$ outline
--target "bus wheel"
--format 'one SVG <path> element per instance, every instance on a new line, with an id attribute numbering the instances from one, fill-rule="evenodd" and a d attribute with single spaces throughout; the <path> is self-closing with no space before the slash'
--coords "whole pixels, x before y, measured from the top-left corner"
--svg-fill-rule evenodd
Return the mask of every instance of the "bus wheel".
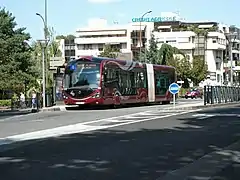
<path id="1" fill-rule="evenodd" d="M 165 104 L 170 104 L 170 101 L 163 101 L 162 104 L 167 105 Z"/>
<path id="2" fill-rule="evenodd" d="M 112 103 L 111 108 L 114 109 L 120 108 L 121 105 L 119 104 L 113 104 Z"/>

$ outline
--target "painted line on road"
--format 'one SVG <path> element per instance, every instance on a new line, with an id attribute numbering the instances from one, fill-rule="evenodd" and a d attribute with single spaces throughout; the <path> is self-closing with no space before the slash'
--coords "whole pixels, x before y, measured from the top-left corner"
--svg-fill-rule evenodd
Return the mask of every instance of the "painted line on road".
<path id="1" fill-rule="evenodd" d="M 106 129 L 114 127 L 132 124 L 137 123 L 144 122 L 152 120 L 165 118 L 178 115 L 181 115 L 198 111 L 200 111 L 200 109 L 196 110 L 192 110 L 186 111 L 180 113 L 176 113 L 168 115 L 154 117 L 141 120 L 119 123 L 120 124 L 97 126 L 91 126 L 87 125 L 96 122 L 102 122 L 108 120 L 115 120 L 112 118 L 116 118 L 125 117 L 123 116 L 119 116 L 110 118 L 91 121 L 83 123 L 79 123 L 71 125 L 64 126 L 53 128 L 37 131 L 22 134 L 10 136 L 0 139 L 0 145 L 12 144 L 13 143 L 21 141 L 32 140 L 47 138 L 52 137 L 56 137 L 60 136 L 65 135 L 80 133 L 92 131 L 103 129 Z M 138 114 L 140 113 L 133 113 L 135 114 L 131 114 L 131 115 Z"/>
<path id="2" fill-rule="evenodd" d="M 201 119 L 200 120 L 209 118 L 218 116 L 225 117 L 240 117 L 240 115 L 238 114 L 228 114 L 214 113 L 206 113 L 202 114 L 197 114 L 191 115 L 197 119 Z"/>
<path id="3" fill-rule="evenodd" d="M 191 116 L 196 117 L 196 119 L 200 119 L 201 120 L 213 117 L 215 117 L 215 115 L 213 114 L 195 114 Z"/>

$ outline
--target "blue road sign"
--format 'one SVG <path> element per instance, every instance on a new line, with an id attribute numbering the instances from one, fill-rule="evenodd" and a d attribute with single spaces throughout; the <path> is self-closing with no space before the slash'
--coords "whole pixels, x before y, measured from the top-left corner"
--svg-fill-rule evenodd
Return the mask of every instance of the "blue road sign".
<path id="1" fill-rule="evenodd" d="M 171 94 L 177 94 L 179 92 L 180 86 L 176 83 L 172 83 L 171 85 L 170 83 L 169 90 Z"/>

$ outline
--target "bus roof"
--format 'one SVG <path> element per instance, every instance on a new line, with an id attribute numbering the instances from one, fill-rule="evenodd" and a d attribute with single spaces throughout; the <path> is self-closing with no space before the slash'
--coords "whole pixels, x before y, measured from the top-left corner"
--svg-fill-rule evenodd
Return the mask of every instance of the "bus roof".
<path id="1" fill-rule="evenodd" d="M 86 56 L 85 56 L 83 56 L 77 59 L 75 59 L 69 62 L 68 64 L 71 64 L 75 62 L 83 60 L 88 61 L 99 63 L 101 63 L 101 61 L 107 60 L 112 61 L 125 62 L 128 60 L 120 60 L 111 58 L 103 57 Z M 174 68 L 175 70 L 175 67 L 165 65 L 161 65 L 153 64 L 154 67 L 159 67 L 170 68 Z M 140 63 L 142 62 L 138 62 L 136 63 Z M 143 64 L 145 64 L 144 62 Z"/>

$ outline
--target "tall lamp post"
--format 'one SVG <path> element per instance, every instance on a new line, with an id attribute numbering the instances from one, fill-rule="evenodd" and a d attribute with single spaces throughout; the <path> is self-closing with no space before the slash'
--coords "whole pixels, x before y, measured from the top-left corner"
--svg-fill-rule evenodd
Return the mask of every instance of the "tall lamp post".
<path id="1" fill-rule="evenodd" d="M 44 39 L 42 40 L 38 40 L 38 43 L 39 41 L 41 46 L 42 52 L 42 74 L 43 82 L 42 80 L 43 86 L 43 93 L 42 91 L 43 99 L 43 107 L 46 107 L 46 84 L 45 67 L 46 51 L 48 42 L 47 35 L 48 31 L 47 26 L 47 0 L 45 0 L 45 18 L 43 18 L 43 17 L 40 13 L 36 13 L 36 15 L 40 17 L 42 19 L 44 26 Z"/>
<path id="2" fill-rule="evenodd" d="M 140 29 L 139 38 L 140 46 L 140 50 L 139 54 L 140 60 L 141 62 L 141 54 L 142 40 L 142 34 L 141 23 L 143 19 L 143 17 L 147 14 L 151 13 L 153 11 L 149 11 L 145 13 L 141 16 L 140 23 Z"/>
<path id="3" fill-rule="evenodd" d="M 226 38 L 228 42 L 229 48 L 229 52 L 230 68 L 230 85 L 233 86 L 233 65 L 232 50 L 232 40 L 235 41 L 237 34 L 236 32 L 232 33 L 229 33 L 225 34 Z"/>

